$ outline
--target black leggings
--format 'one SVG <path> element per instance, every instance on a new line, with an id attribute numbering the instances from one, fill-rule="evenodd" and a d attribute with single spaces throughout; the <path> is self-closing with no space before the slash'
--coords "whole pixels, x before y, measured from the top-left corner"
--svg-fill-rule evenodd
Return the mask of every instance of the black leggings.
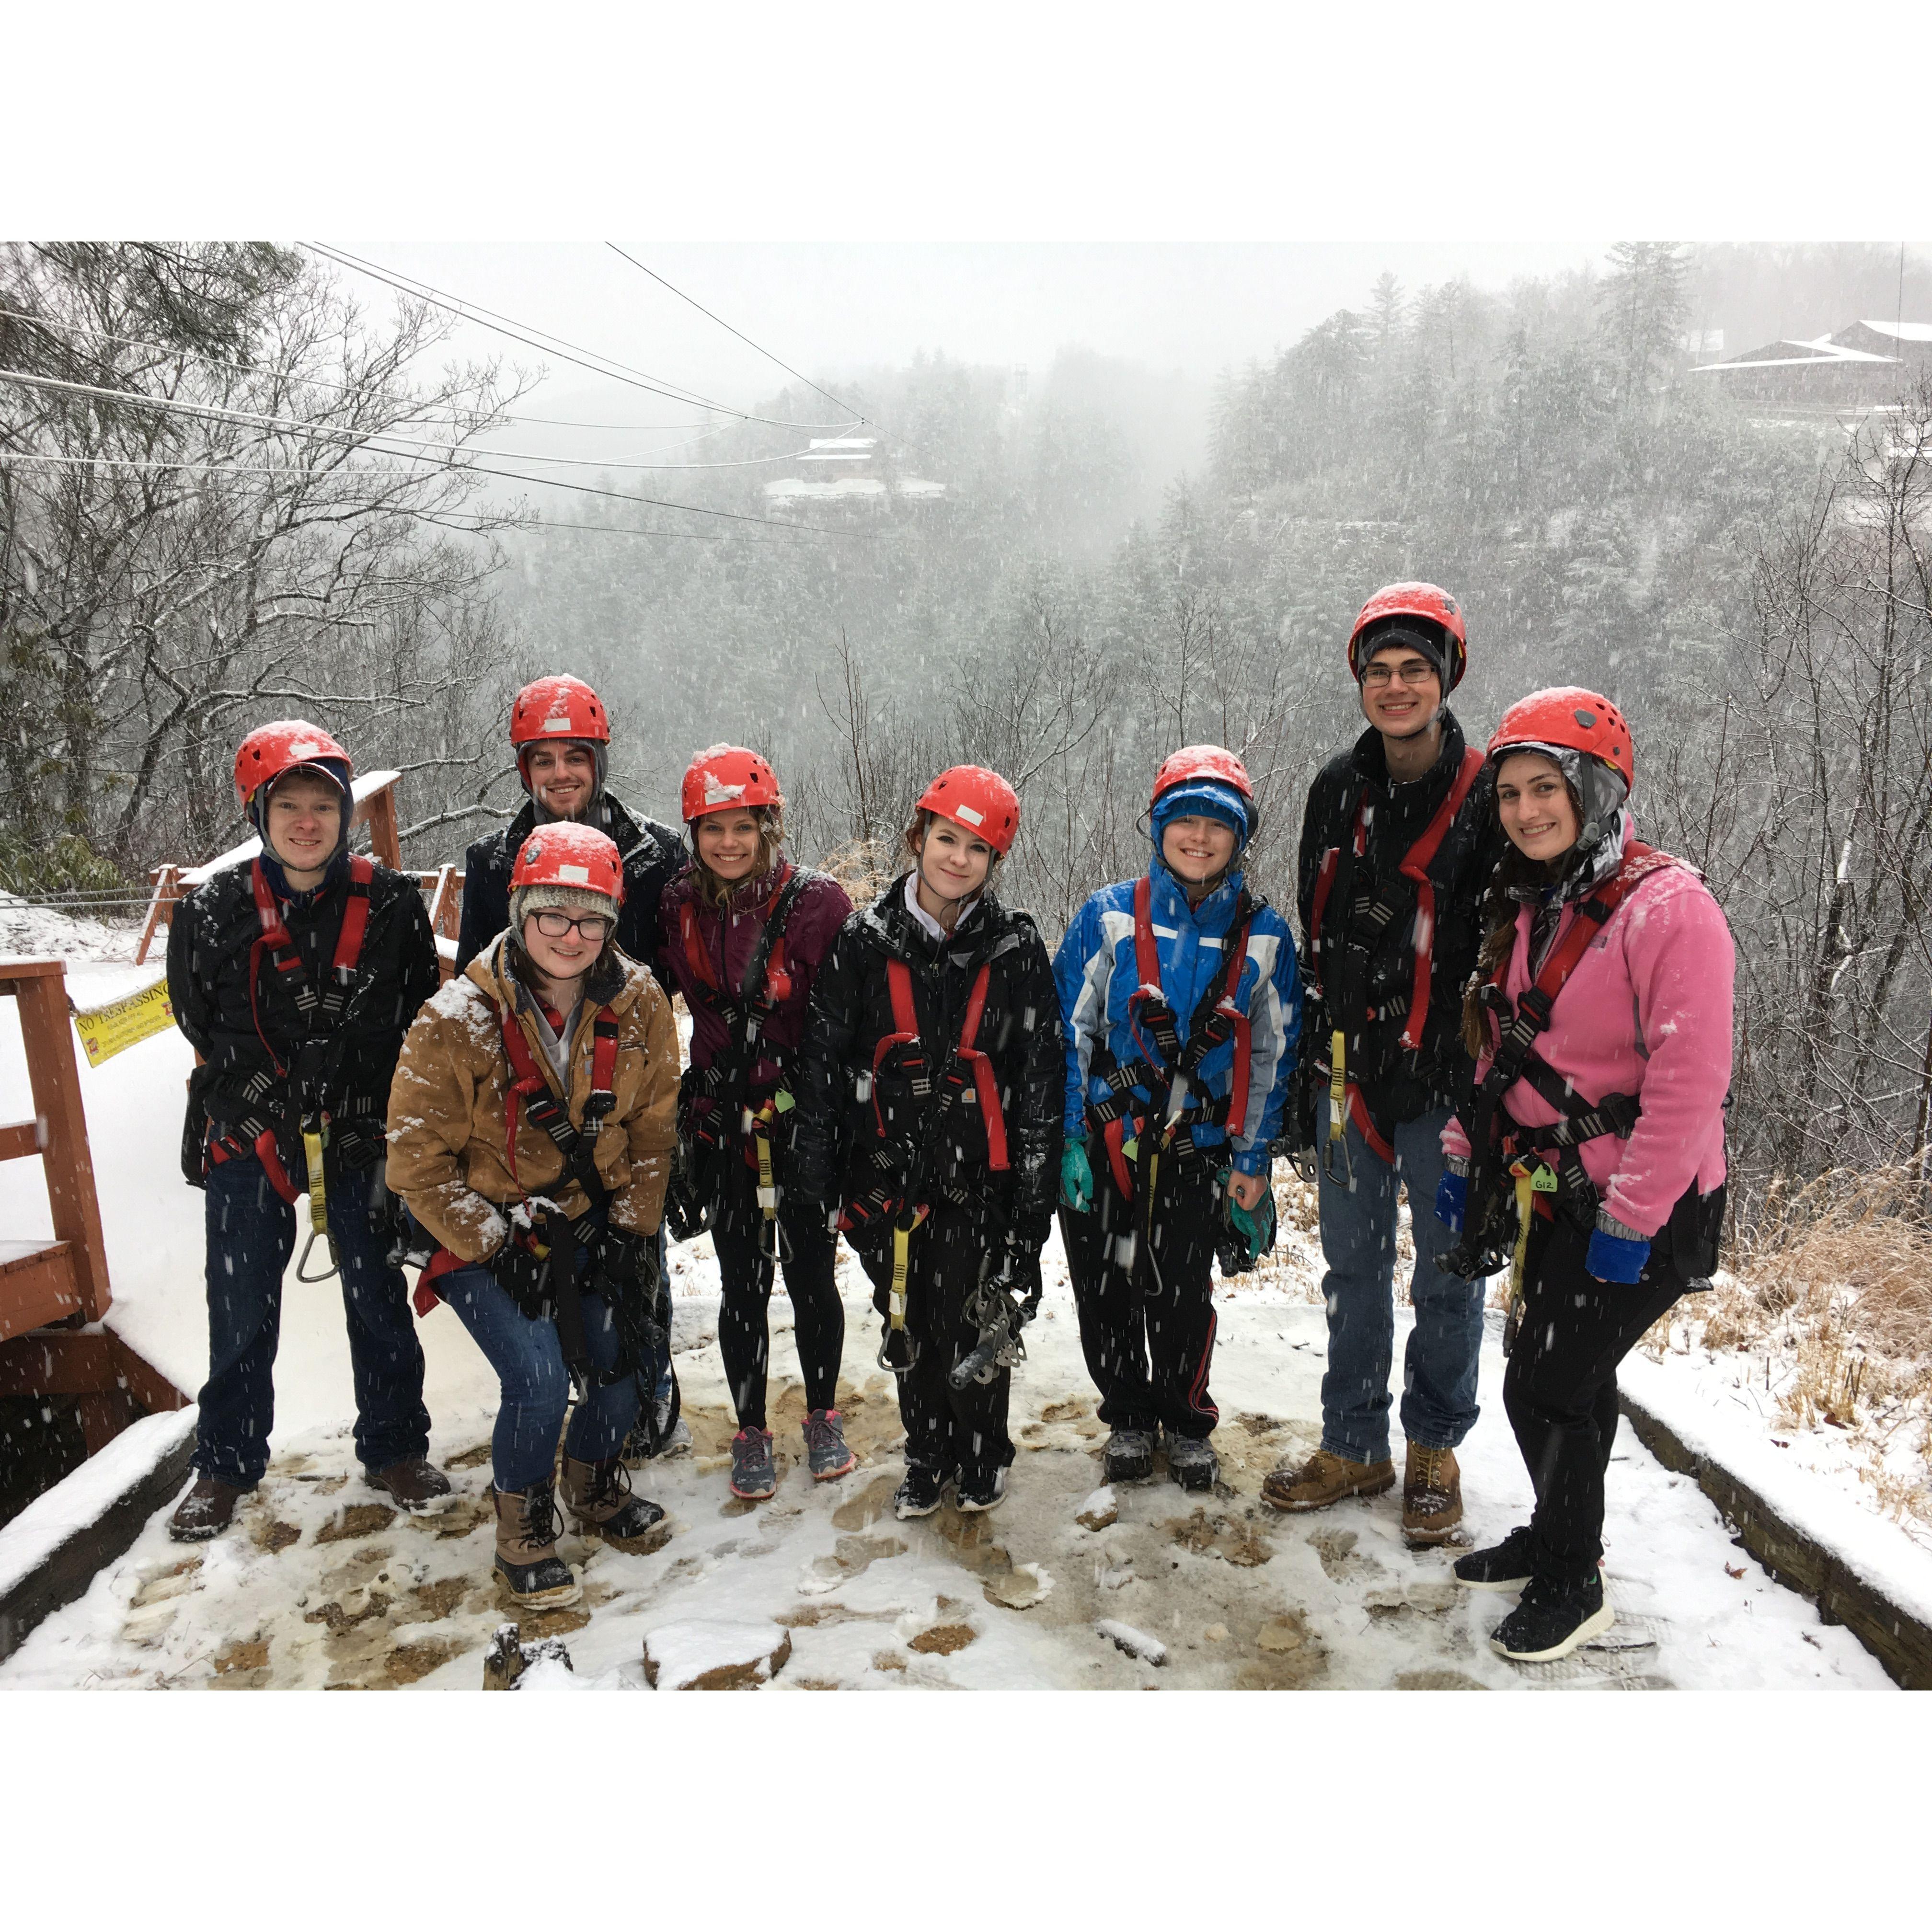
<path id="1" fill-rule="evenodd" d="M 986 1384 L 970 1381 L 963 1390 L 950 1387 L 949 1371 L 980 1340 L 978 1328 L 965 1317 L 994 1240 L 978 1215 L 952 1202 L 942 1202 L 910 1238 L 905 1324 L 919 1351 L 912 1366 L 897 1380 L 901 1414 L 907 1431 L 906 1460 L 943 1476 L 956 1472 L 968 1484 L 982 1484 L 1014 1460 L 1016 1451 L 1007 1430 L 1012 1371 L 1003 1368 Z M 860 1253 L 860 1262 L 874 1286 L 874 1305 L 883 1316 L 888 1312 L 893 1247 L 890 1237 Z"/>
<path id="2" fill-rule="evenodd" d="M 772 1234 L 758 1204 L 756 1176 L 734 1145 L 719 1160 L 718 1196 L 713 1207 L 712 1230 L 723 1286 L 718 1331 L 720 1351 L 740 1427 L 765 1427 L 769 1342 L 768 1306 L 776 1268 L 768 1252 Z M 796 1201 L 790 1190 L 782 1189 L 777 1222 L 786 1289 L 793 1305 L 795 1342 L 803 1375 L 807 1409 L 833 1408 L 844 1341 L 844 1318 L 836 1282 L 836 1235 L 829 1229 L 824 1208 Z"/>
<path id="3" fill-rule="evenodd" d="M 1561 1214 L 1534 1229 L 1526 1266 L 1524 1306 L 1520 1331 L 1505 1370 L 1504 1403 L 1537 1496 L 1532 1522 L 1537 1572 L 1564 1582 L 1586 1580 L 1602 1556 L 1605 1479 L 1618 1420 L 1618 1365 L 1652 1324 L 1686 1292 L 1673 1260 L 1667 1231 L 1660 1232 L 1643 1274 L 1636 1284 L 1604 1282 L 1590 1276 L 1585 1265 L 1586 1237 Z"/>

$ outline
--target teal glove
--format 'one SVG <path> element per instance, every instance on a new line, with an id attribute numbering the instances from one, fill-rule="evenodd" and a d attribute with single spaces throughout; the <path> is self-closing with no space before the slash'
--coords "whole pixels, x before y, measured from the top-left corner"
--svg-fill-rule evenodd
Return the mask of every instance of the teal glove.
<path id="1" fill-rule="evenodd" d="M 1068 1142 L 1064 1151 L 1061 1172 L 1060 1198 L 1063 1204 L 1075 1212 L 1090 1212 L 1093 1204 L 1094 1179 L 1084 1141 Z"/>
<path id="2" fill-rule="evenodd" d="M 1233 1228 L 1247 1242 L 1249 1267 L 1252 1268 L 1271 1240 L 1271 1231 L 1265 1230 L 1259 1218 L 1230 1198 L 1229 1220 Z"/>

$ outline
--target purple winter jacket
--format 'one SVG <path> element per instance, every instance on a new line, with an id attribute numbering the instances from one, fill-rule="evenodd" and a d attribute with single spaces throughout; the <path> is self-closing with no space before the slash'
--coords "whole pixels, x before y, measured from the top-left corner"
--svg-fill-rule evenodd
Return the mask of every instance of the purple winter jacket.
<path id="1" fill-rule="evenodd" d="M 735 996 L 764 928 L 765 914 L 794 866 L 782 859 L 776 868 L 742 883 L 722 909 L 706 904 L 700 895 L 695 864 L 688 864 L 664 886 L 659 911 L 660 950 L 654 963 L 662 984 L 682 994 L 693 1019 L 690 1058 L 694 1066 L 706 1067 L 726 1050 L 730 1040 L 724 1021 L 693 990 L 703 984 L 690 954 L 692 945 L 699 949 L 718 986 Z M 802 1036 L 813 980 L 853 906 L 844 890 L 827 874 L 811 874 L 790 906 L 782 937 L 782 965 L 790 986 L 763 1030 L 762 1038 L 780 1054 L 789 1054 Z M 779 1077 L 777 1061 L 762 1056 L 752 1072 L 751 1092 L 767 1091 Z"/>

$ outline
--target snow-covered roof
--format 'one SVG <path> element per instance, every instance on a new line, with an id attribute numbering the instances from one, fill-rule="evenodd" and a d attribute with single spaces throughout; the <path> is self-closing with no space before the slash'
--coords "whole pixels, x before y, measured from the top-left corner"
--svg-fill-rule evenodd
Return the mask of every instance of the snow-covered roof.
<path id="1" fill-rule="evenodd" d="M 1842 364 L 1894 364 L 1899 358 L 1850 348 L 1823 337 L 1810 341 L 1786 338 L 1773 346 L 1789 346 L 1810 352 L 1799 356 L 1776 357 L 1759 354 L 1720 362 L 1694 365 L 1690 373 L 1718 373 L 1781 368 Z"/>
<path id="2" fill-rule="evenodd" d="M 810 438 L 808 447 L 813 451 L 870 452 L 877 447 L 877 440 L 871 437 Z"/>
<path id="3" fill-rule="evenodd" d="M 806 453 L 798 459 L 802 462 L 819 464 L 860 464 L 871 460 L 872 452 L 868 449 L 850 450 L 838 449 L 814 450 Z"/>
<path id="4" fill-rule="evenodd" d="M 922 498 L 935 498 L 945 494 L 946 487 L 943 482 L 916 477 L 904 477 L 898 480 L 897 488 L 902 496 Z"/>
<path id="5" fill-rule="evenodd" d="M 870 498 L 884 496 L 886 486 L 882 480 L 874 478 L 845 476 L 832 481 L 795 478 L 775 480 L 764 485 L 764 495 L 771 500 Z"/>
<path id="6" fill-rule="evenodd" d="M 1860 326 L 1874 332 L 1901 342 L 1932 344 L 1932 322 L 1889 322 L 1864 320 Z"/>

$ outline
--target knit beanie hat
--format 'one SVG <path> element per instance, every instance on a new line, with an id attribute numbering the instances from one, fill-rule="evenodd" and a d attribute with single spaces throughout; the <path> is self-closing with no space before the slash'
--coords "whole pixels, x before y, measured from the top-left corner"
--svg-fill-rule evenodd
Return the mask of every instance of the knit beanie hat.
<path id="1" fill-rule="evenodd" d="M 520 936 L 524 920 L 530 914 L 547 910 L 560 910 L 574 918 L 602 914 L 615 921 L 619 908 L 605 894 L 580 887 L 547 884 L 527 885 L 517 890 L 511 896 L 512 928 Z"/>
<path id="2" fill-rule="evenodd" d="M 1424 656 L 1433 667 L 1446 696 L 1448 685 L 1448 658 L 1445 634 L 1439 627 L 1395 618 L 1370 628 L 1360 640 L 1355 660 L 1364 677 L 1375 654 L 1384 649 L 1398 647 L 1412 650 Z"/>

